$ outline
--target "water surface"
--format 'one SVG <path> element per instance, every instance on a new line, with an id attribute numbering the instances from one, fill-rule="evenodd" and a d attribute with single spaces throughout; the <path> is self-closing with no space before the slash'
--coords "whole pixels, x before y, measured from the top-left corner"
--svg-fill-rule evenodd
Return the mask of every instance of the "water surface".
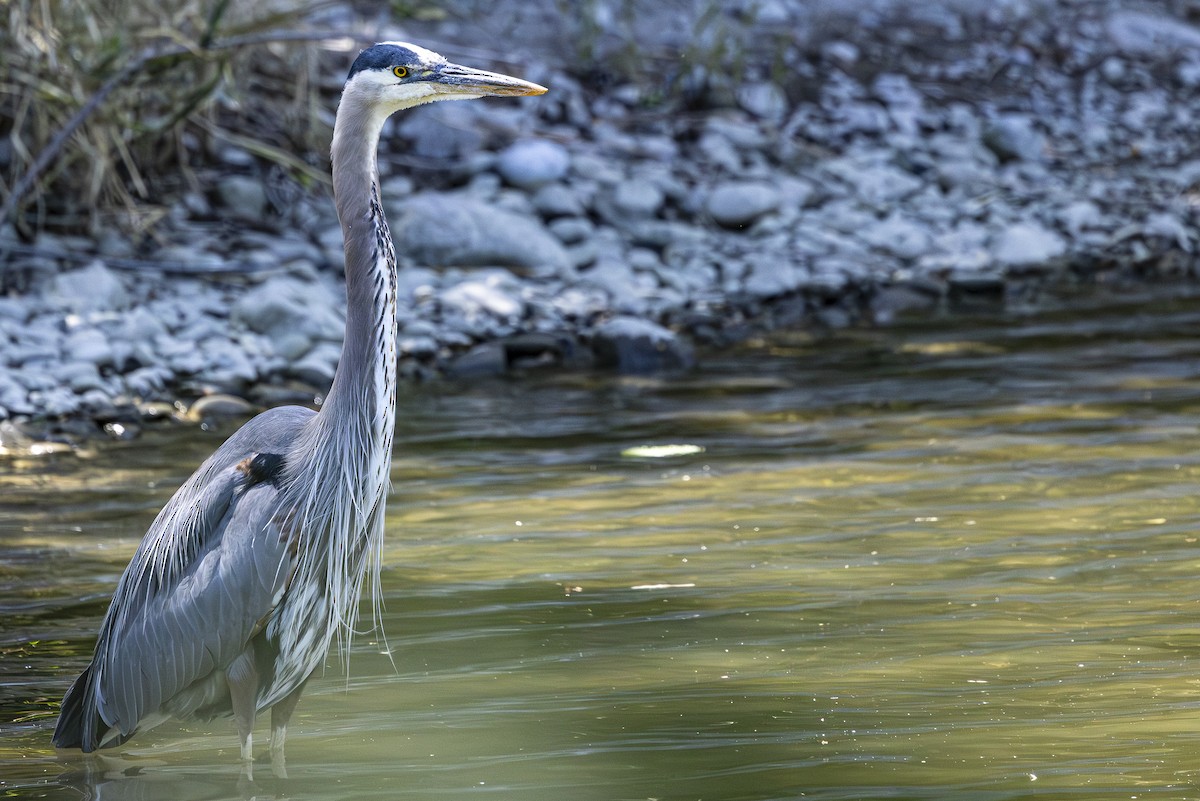
<path id="1" fill-rule="evenodd" d="M 1200 509 L 1196 489 L 1200 472 L 1200 302 L 1158 299 L 1152 303 L 1066 309 L 1027 320 L 954 321 L 821 336 L 784 334 L 709 358 L 694 375 L 664 380 L 577 376 L 411 389 L 400 405 L 383 582 L 386 639 L 368 632 L 355 640 L 348 675 L 335 655 L 307 692 L 290 727 L 288 778 L 276 778 L 262 761 L 251 780 L 241 775 L 232 723 L 165 725 L 97 758 L 55 751 L 48 745 L 57 701 L 87 659 L 110 592 L 158 507 L 228 431 L 176 428 L 74 454 L 0 461 L 0 794 L 20 798 L 571 799 L 1114 799 L 1200 796 L 1200 590 Z M 704 452 L 661 459 L 625 456 L 632 446 L 702 445 Z"/>

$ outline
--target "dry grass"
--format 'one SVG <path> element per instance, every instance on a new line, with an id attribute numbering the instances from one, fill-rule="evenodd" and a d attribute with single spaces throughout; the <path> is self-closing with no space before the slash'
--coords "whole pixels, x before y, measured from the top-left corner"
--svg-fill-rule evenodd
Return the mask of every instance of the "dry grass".
<path id="1" fill-rule="evenodd" d="M 24 236 L 43 230 L 95 233 L 98 228 L 116 224 L 125 229 L 146 230 L 164 212 L 159 199 L 198 181 L 193 171 L 223 141 L 239 140 L 259 157 L 278 161 L 290 172 L 304 171 L 305 164 L 287 153 L 320 152 L 319 141 L 328 135 L 310 85 L 316 73 L 316 45 L 292 40 L 316 4 L 299 0 L 9 0 L 6 26 L 0 29 L 0 193 L 8 216 Z"/>

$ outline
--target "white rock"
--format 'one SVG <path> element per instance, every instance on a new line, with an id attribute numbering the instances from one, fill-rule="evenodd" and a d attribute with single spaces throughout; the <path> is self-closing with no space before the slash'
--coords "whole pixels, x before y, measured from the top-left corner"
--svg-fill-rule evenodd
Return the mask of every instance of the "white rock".
<path id="1" fill-rule="evenodd" d="M 466 314 L 475 314 L 481 311 L 501 318 L 518 317 L 524 312 L 524 304 L 511 293 L 505 285 L 512 285 L 512 277 L 508 275 L 491 274 L 485 277 L 465 281 L 443 291 L 440 298 L 443 305 L 449 305 L 457 308 Z"/>
<path id="2" fill-rule="evenodd" d="M 1068 247 L 1060 235 L 1035 222 L 1021 222 L 1009 226 L 998 233 L 993 239 L 992 250 L 997 263 L 1004 266 L 1013 267 L 1040 265 L 1064 255 Z"/>

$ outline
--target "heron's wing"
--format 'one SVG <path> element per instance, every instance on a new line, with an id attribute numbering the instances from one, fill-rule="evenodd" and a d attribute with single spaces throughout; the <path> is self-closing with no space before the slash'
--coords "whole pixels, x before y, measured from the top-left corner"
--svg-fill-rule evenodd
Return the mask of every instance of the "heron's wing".
<path id="1" fill-rule="evenodd" d="M 297 427 L 311 412 L 292 417 L 278 413 L 256 417 L 226 442 L 169 501 L 150 528 L 120 582 L 101 631 L 93 664 L 96 708 L 106 723 L 127 735 L 180 691 L 228 665 L 242 650 L 283 595 L 293 562 L 279 512 L 284 455 Z"/>

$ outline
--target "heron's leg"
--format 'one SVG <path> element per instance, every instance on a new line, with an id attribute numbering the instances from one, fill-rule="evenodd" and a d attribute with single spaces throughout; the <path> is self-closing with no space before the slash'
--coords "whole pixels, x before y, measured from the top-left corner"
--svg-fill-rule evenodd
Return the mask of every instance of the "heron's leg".
<path id="1" fill-rule="evenodd" d="M 272 763 L 283 770 L 285 759 L 284 750 L 287 724 L 299 700 L 308 679 L 306 677 L 297 687 L 272 707 L 272 731 L 270 745 Z"/>
<path id="2" fill-rule="evenodd" d="M 252 762 L 252 732 L 255 718 L 258 689 L 258 677 L 252 649 L 246 649 L 226 668 L 226 678 L 230 693 L 233 713 L 240 740 L 242 761 L 247 763 Z"/>

